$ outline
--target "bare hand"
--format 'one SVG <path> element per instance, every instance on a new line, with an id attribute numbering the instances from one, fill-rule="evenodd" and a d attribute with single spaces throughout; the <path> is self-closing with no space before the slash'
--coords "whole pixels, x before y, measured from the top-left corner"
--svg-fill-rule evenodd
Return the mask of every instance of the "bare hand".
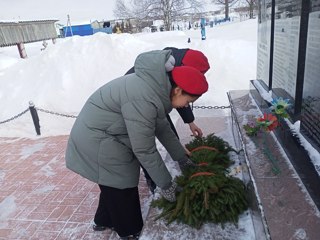
<path id="1" fill-rule="evenodd" d="M 191 131 L 193 135 L 194 136 L 198 137 L 202 137 L 203 135 L 202 131 L 194 122 L 190 122 L 192 123 L 189 123 L 189 126 Z"/>
<path id="2" fill-rule="evenodd" d="M 184 148 L 186 152 L 186 155 L 190 157 L 192 154 L 185 146 Z"/>

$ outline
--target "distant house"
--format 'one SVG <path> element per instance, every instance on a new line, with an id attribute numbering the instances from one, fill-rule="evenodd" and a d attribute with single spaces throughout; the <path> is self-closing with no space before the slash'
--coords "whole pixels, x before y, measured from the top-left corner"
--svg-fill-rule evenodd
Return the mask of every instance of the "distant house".
<path id="1" fill-rule="evenodd" d="M 21 58 L 26 58 L 27 56 L 24 46 L 25 43 L 29 43 L 48 40 L 51 38 L 54 44 L 57 37 L 58 37 L 56 29 L 54 24 L 59 20 L 37 20 L 35 21 L 19 21 L 15 22 L 7 21 L 0 21 L 0 47 L 4 47 L 17 45 L 19 52 Z"/>

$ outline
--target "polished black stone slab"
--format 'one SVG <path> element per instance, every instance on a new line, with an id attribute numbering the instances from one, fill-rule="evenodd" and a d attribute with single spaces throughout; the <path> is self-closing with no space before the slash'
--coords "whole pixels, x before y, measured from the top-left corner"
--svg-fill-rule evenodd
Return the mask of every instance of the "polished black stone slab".
<path id="1" fill-rule="evenodd" d="M 299 239 L 318 240 L 320 235 L 320 219 L 319 212 L 315 202 L 319 199 L 311 197 L 310 184 L 305 182 L 306 179 L 310 180 L 313 185 L 313 190 L 319 189 L 319 179 L 313 181 L 309 176 L 302 174 L 298 174 L 299 169 L 292 162 L 292 158 L 298 158 L 299 162 L 306 161 L 305 156 L 298 155 L 299 150 L 303 154 L 301 147 L 298 143 L 293 144 L 291 149 L 287 146 L 279 145 L 278 141 L 280 137 L 292 140 L 291 145 L 295 141 L 288 130 L 284 128 L 279 129 L 281 134 L 276 134 L 277 138 L 275 138 L 270 134 L 256 138 L 248 137 L 245 133 L 243 127 L 250 119 L 254 119 L 261 116 L 261 112 L 257 105 L 262 106 L 266 106 L 269 104 L 263 104 L 263 99 L 258 99 L 255 101 L 253 95 L 262 97 L 253 90 L 233 91 L 229 93 L 230 97 L 230 101 L 233 107 L 240 131 L 242 135 L 244 148 L 247 156 L 248 164 L 252 177 L 253 184 L 257 191 L 258 198 L 261 204 L 261 210 L 266 222 L 270 239 L 274 240 L 293 239 Z M 280 172 L 276 174 L 272 171 L 273 165 L 266 152 L 272 156 Z M 295 150 L 294 149 L 298 151 L 288 154 L 287 150 Z M 301 168 L 305 168 L 307 166 L 301 166 Z"/>

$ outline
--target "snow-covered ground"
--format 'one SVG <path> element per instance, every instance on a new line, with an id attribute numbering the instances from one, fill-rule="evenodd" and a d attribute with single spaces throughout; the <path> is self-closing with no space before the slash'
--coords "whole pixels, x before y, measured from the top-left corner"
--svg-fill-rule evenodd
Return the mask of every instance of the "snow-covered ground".
<path id="1" fill-rule="evenodd" d="M 49 43 L 48 47 L 42 52 L 42 42 L 24 45 L 28 55 L 28 59 L 20 59 L 17 47 L 0 48 L 0 100 L 1 104 L 0 123 L 17 115 L 27 109 L 31 100 L 37 108 L 52 112 L 73 116 L 77 115 L 89 95 L 103 84 L 122 75 L 132 66 L 137 55 L 142 52 L 170 46 L 180 48 L 191 48 L 203 51 L 209 59 L 211 68 L 206 75 L 209 82 L 209 91 L 194 104 L 211 106 L 222 105 L 229 105 L 226 93 L 231 90 L 248 89 L 250 80 L 256 78 L 257 40 L 257 19 L 240 22 L 234 21 L 206 28 L 207 40 L 201 40 L 200 30 L 194 30 L 131 34 L 115 34 L 109 35 L 102 33 L 84 37 L 75 36 L 71 38 L 58 39 L 56 44 Z M 41 131 L 41 136 L 68 134 L 75 118 L 69 118 L 43 112 L 39 112 Z M 37 136 L 29 112 L 5 124 L 0 124 L 0 135 L 8 137 L 28 137 L 33 138 Z M 299 134 L 299 130 L 296 126 L 293 130 L 301 138 L 303 145 L 308 152 L 316 168 L 320 173 L 320 154 Z M 171 114 L 174 120 L 179 119 L 175 110 Z M 189 37 L 191 42 L 187 43 Z"/>
<path id="2" fill-rule="evenodd" d="M 25 44 L 28 59 L 20 59 L 17 47 L 0 48 L 0 123 L 17 115 L 29 108 L 29 101 L 33 102 L 37 108 L 50 111 L 54 114 L 38 111 L 41 125 L 41 137 L 60 135 L 68 135 L 74 122 L 74 118 L 60 116 L 54 113 L 76 116 L 89 96 L 98 88 L 107 82 L 122 75 L 132 66 L 137 55 L 143 52 L 166 47 L 189 48 L 200 50 L 204 52 L 209 60 L 211 68 L 206 74 L 209 85 L 209 91 L 198 100 L 194 105 L 219 106 L 230 105 L 226 93 L 231 90 L 249 89 L 250 80 L 256 78 L 257 47 L 257 19 L 240 22 L 233 22 L 206 28 L 207 36 L 206 40 L 201 40 L 200 30 L 194 30 L 132 34 L 115 34 L 109 35 L 102 33 L 84 37 L 75 36 L 71 38 L 58 39 L 56 44 L 49 43 L 48 47 L 42 52 L 42 42 Z M 37 138 L 30 113 L 25 114 L 8 122 L 0 124 L 0 137 L 18 137 Z M 316 164 L 320 165 L 319 153 L 313 149 L 308 148 Z M 8 199 L 7 202 L 2 202 L 0 209 L 10 205 L 12 199 Z M 178 118 L 176 111 L 171 111 L 172 118 L 175 122 Z M 248 224 L 246 231 L 251 235 L 252 225 Z M 165 150 L 160 148 L 161 154 L 165 154 Z M 248 220 L 244 218 L 244 224 Z M 2 213 L 0 218 L 5 217 Z M 189 37 L 191 42 L 187 43 Z"/>
<path id="3" fill-rule="evenodd" d="M 28 59 L 20 59 L 18 49 L 14 47 L 0 48 L 0 99 L 2 110 L 0 114 L 0 122 L 8 119 L 28 109 L 31 100 L 37 108 L 73 116 L 77 115 L 88 97 L 98 88 L 107 82 L 122 75 L 132 66 L 137 55 L 143 52 L 166 47 L 189 48 L 200 50 L 204 52 L 209 60 L 211 68 L 206 74 L 209 85 L 209 91 L 194 104 L 197 105 L 229 105 L 226 93 L 231 90 L 249 89 L 249 79 L 254 79 L 256 75 L 256 68 L 257 20 L 249 20 L 245 22 L 233 22 L 207 28 L 207 40 L 201 40 L 200 30 L 177 31 L 133 34 L 115 34 L 109 35 L 102 33 L 84 37 L 75 36 L 71 38 L 58 39 L 56 44 L 49 43 L 48 47 L 42 52 L 42 42 L 25 44 Z M 75 119 L 38 111 L 41 128 L 41 137 L 69 134 Z M 0 135 L 6 137 L 18 137 L 37 138 L 30 113 L 27 113 L 9 122 L 0 124 Z M 244 213 L 239 220 L 240 229 L 243 233 L 242 239 L 255 239 L 250 214 Z M 0 206 L 3 210 L 13 206 L 12 198 L 8 198 Z M 172 117 L 174 121 L 179 120 L 176 111 L 172 111 Z M 165 159 L 166 153 L 164 148 L 159 146 L 160 153 Z M 149 204 L 143 205 L 144 215 L 148 210 Z M 173 176 L 177 175 L 175 168 L 171 167 Z M 1 219 L 7 216 L 2 214 Z M 187 43 L 189 37 L 191 42 Z"/>
<path id="4" fill-rule="evenodd" d="M 139 53 L 156 49 L 162 49 L 169 46 L 181 48 L 191 48 L 203 51 L 209 59 L 211 68 L 206 75 L 209 82 L 209 91 L 197 101 L 195 105 L 229 105 L 226 93 L 230 90 L 243 89 L 249 89 L 249 80 L 255 78 L 256 74 L 257 42 L 257 20 L 249 20 L 244 22 L 239 22 L 207 28 L 207 40 L 201 40 L 201 30 L 179 31 L 133 34 L 115 34 L 109 35 L 102 33 L 84 37 L 76 36 L 64 39 L 58 39 L 56 44 L 49 43 L 48 48 L 41 52 L 42 42 L 25 44 L 26 51 L 28 55 L 28 59 L 20 59 L 17 47 L 0 48 L 0 99 L 1 105 L 0 122 L 15 116 L 29 107 L 29 101 L 33 101 L 36 107 L 55 112 L 73 115 L 77 115 L 86 100 L 92 92 L 107 82 L 124 74 L 133 64 L 135 59 Z M 0 125 L 0 135 L 10 137 L 35 137 L 35 132 L 30 114 L 27 113 L 13 121 Z M 72 118 L 64 118 L 40 112 L 41 136 L 68 134 L 74 121 Z M 191 42 L 186 41 L 190 38 Z"/>

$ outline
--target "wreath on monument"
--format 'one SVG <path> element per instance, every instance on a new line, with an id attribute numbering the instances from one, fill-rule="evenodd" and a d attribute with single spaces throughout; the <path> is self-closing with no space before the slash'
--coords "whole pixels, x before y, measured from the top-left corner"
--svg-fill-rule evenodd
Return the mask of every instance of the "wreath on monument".
<path id="1" fill-rule="evenodd" d="M 177 177 L 175 180 L 181 189 L 177 194 L 177 201 L 172 203 L 162 197 L 152 202 L 152 206 L 162 209 L 162 213 L 156 217 L 156 220 L 162 218 L 169 224 L 175 221 L 183 223 L 198 229 L 205 223 L 210 222 L 223 225 L 224 223 L 231 222 L 237 225 L 239 215 L 245 211 L 248 207 L 246 195 L 246 189 L 244 184 L 240 179 L 229 175 L 229 167 L 234 163 L 227 154 L 231 151 L 235 151 L 227 142 L 211 133 L 206 137 L 198 137 L 186 145 L 187 149 L 192 152 L 191 160 L 199 166 L 194 168 L 190 168 L 184 171 L 182 175 Z"/>

